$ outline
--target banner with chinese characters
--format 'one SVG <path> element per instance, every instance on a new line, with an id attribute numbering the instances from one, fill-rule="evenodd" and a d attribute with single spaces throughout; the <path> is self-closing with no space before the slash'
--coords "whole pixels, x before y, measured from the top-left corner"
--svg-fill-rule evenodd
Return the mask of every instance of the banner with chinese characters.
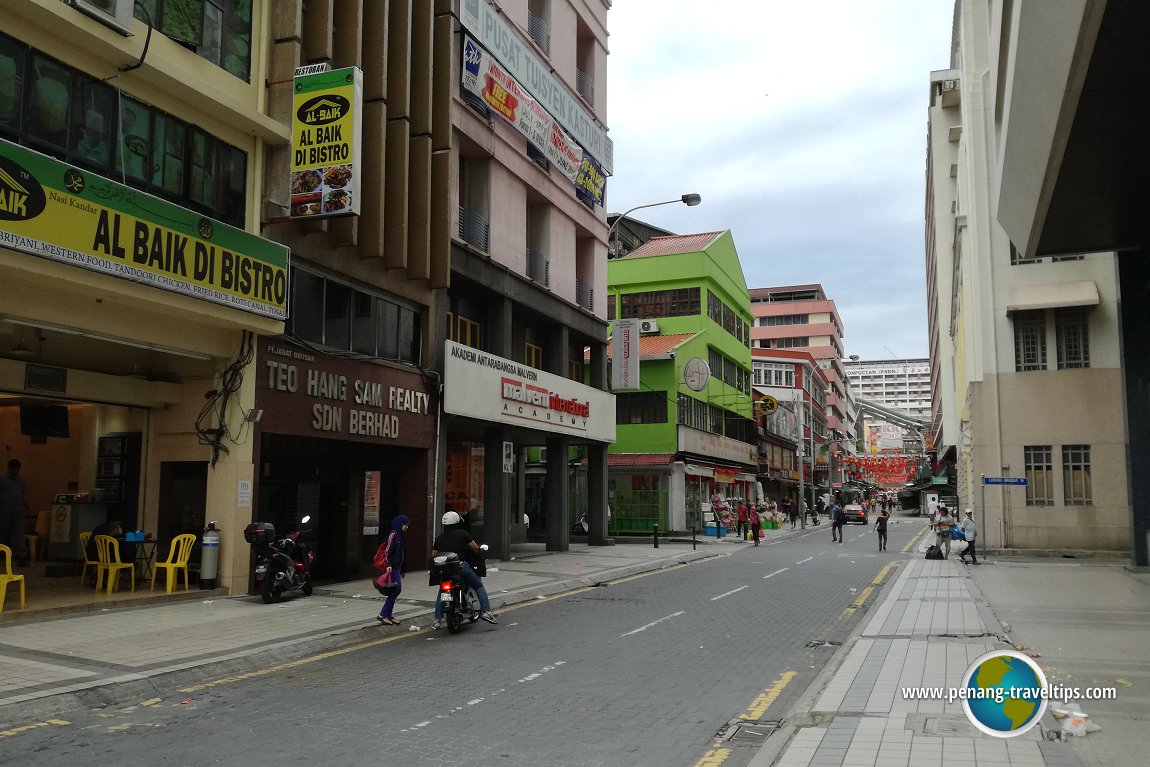
<path id="1" fill-rule="evenodd" d="M 465 90 L 480 99 L 492 110 L 514 126 L 575 186 L 580 197 L 601 206 L 603 202 L 604 175 L 600 164 L 596 162 L 540 103 L 497 60 L 465 34 L 464 43 L 462 84 Z"/>
<path id="2" fill-rule="evenodd" d="M 294 77 L 290 214 L 292 218 L 306 218 L 359 213 L 360 151 L 362 147 L 362 72 L 358 68 L 350 67 Z"/>
<path id="3" fill-rule="evenodd" d="M 288 248 L 92 173 L 0 139 L 0 246 L 267 317 L 283 319 L 287 316 L 288 276 Z"/>

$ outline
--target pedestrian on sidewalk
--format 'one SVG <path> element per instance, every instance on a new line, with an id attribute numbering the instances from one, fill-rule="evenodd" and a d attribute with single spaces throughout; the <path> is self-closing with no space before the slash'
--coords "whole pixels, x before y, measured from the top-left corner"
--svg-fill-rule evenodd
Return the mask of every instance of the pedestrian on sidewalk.
<path id="1" fill-rule="evenodd" d="M 948 508 L 944 505 L 938 506 L 938 513 L 936 525 L 937 544 L 944 554 L 944 559 L 948 559 L 951 547 L 951 528 L 955 525 L 955 520 Z"/>
<path id="2" fill-rule="evenodd" d="M 879 551 L 885 551 L 887 547 L 887 526 L 890 515 L 884 507 L 876 519 L 875 525 L 878 537 L 879 547 Z"/>
<path id="3" fill-rule="evenodd" d="M 19 566 L 29 565 L 29 554 L 26 547 L 25 517 L 32 512 L 27 499 L 27 482 L 19 474 L 22 464 L 18 459 L 13 458 L 8 461 L 6 475 L 0 476 L 0 542 L 11 548 L 13 558 Z"/>
<path id="4" fill-rule="evenodd" d="M 376 581 L 377 588 L 383 595 L 380 580 L 387 578 L 396 588 L 387 590 L 384 603 L 377 617 L 380 623 L 386 625 L 397 625 L 401 622 L 393 616 L 394 604 L 402 590 L 402 575 L 405 568 L 407 545 L 405 534 L 411 525 L 409 517 L 401 514 L 393 518 L 387 539 L 378 548 L 373 561 L 382 574 Z"/>
<path id="5" fill-rule="evenodd" d="M 843 542 L 843 511 L 837 501 L 832 504 L 831 511 L 832 541 Z"/>
<path id="6" fill-rule="evenodd" d="M 749 515 L 747 506 L 744 500 L 739 500 L 737 508 L 737 536 L 740 541 L 745 541 L 749 523 Z"/>
<path id="7" fill-rule="evenodd" d="M 796 508 L 790 503 L 789 498 L 784 507 L 784 509 L 789 517 L 791 529 L 795 529 L 799 520 L 799 516 Z"/>
<path id="8" fill-rule="evenodd" d="M 760 532 L 762 523 L 760 513 L 757 509 L 753 509 L 748 510 L 750 528 L 754 545 L 757 548 L 760 544 Z"/>
<path id="9" fill-rule="evenodd" d="M 960 525 L 967 543 L 967 545 L 960 554 L 960 558 L 966 565 L 966 558 L 969 554 L 974 565 L 979 565 L 976 554 L 976 548 L 977 526 L 973 516 L 973 510 L 968 507 L 965 511 L 965 515 Z"/>

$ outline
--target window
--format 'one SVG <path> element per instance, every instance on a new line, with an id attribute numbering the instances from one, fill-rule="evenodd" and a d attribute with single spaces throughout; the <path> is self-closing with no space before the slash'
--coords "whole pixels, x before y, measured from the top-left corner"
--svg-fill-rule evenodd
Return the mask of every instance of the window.
<path id="1" fill-rule="evenodd" d="M 755 362 L 753 366 L 754 382 L 755 386 L 793 388 L 795 378 L 794 365 L 783 363 Z"/>
<path id="2" fill-rule="evenodd" d="M 649 319 L 663 317 L 688 316 L 698 315 L 699 311 L 700 292 L 699 288 L 680 289 L 626 294 L 620 296 L 620 318 L 634 318 Z"/>
<path id="3" fill-rule="evenodd" d="M 467 243 L 483 253 L 488 253 L 490 232 L 489 217 L 489 163 L 486 157 L 467 157 L 461 156 L 459 160 L 459 239 Z"/>
<path id="4" fill-rule="evenodd" d="M 538 369 L 542 369 L 542 347 L 531 343 L 525 343 L 524 359 L 524 363 L 528 366 Z"/>
<path id="5" fill-rule="evenodd" d="M 1050 445 L 1044 446 L 1024 446 L 1024 465 L 1025 475 L 1028 482 L 1026 489 L 1026 506 L 1048 506 L 1053 505 L 1053 478 L 1052 449 Z"/>
<path id="6" fill-rule="evenodd" d="M 810 346 L 809 337 L 793 337 L 791 338 L 779 338 L 774 340 L 774 348 L 804 348 Z"/>
<path id="7" fill-rule="evenodd" d="M 1087 310 L 1081 307 L 1056 309 L 1054 313 L 1057 345 L 1057 365 L 1059 369 L 1089 368 L 1089 328 Z"/>
<path id="8" fill-rule="evenodd" d="M 759 323 L 760 327 L 781 326 L 803 324 L 809 324 L 809 314 L 794 314 L 788 315 L 769 316 L 760 318 Z"/>
<path id="9" fill-rule="evenodd" d="M 378 358 L 418 364 L 420 357 L 420 316 L 417 311 L 333 280 L 293 267 L 291 276 L 292 294 L 286 334 L 304 342 Z"/>
<path id="10" fill-rule="evenodd" d="M 567 377 L 572 380 L 583 382 L 585 377 L 584 374 L 584 366 L 579 360 L 568 360 L 567 369 L 568 367 Z"/>
<path id="11" fill-rule="evenodd" d="M 610 321 L 617 319 L 616 314 L 616 295 L 613 293 L 609 293 L 607 299 L 607 320 Z"/>
<path id="12" fill-rule="evenodd" d="M 550 33 L 551 15 L 550 0 L 529 0 L 528 7 L 528 33 L 545 55 L 550 55 Z"/>
<path id="13" fill-rule="evenodd" d="M 1092 493 L 1090 451 L 1090 445 L 1064 445 L 1062 449 L 1064 503 L 1068 506 L 1084 506 L 1093 504 Z"/>
<path id="14" fill-rule="evenodd" d="M 667 423 L 667 398 L 664 392 L 639 392 L 637 393 L 621 393 L 616 395 L 616 424 L 634 424 Z"/>
<path id="15" fill-rule="evenodd" d="M 135 16 L 173 40 L 185 46 L 200 56 L 245 81 L 249 81 L 251 44 L 251 14 L 252 0 L 135 0 Z"/>
<path id="16" fill-rule="evenodd" d="M 1043 309 L 1014 312 L 1015 363 L 1017 372 L 1045 370 L 1046 366 L 1046 346 L 1045 317 Z"/>
<path id="17" fill-rule="evenodd" d="M 456 320 L 455 335 L 450 339 L 463 345 L 475 348 L 479 348 L 480 342 L 480 324 L 461 315 L 457 315 Z"/>

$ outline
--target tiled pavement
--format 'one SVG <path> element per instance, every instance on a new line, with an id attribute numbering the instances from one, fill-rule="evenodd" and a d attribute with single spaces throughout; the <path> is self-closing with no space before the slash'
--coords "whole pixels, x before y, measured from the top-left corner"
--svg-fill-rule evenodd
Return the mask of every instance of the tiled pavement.
<path id="1" fill-rule="evenodd" d="M 1072 767 L 1079 764 L 1067 744 L 1043 741 L 1040 726 L 1012 739 L 998 739 L 979 732 L 967 719 L 959 702 L 904 699 L 902 687 L 957 687 L 971 662 L 988 651 L 1011 648 L 967 568 L 957 560 L 925 561 L 921 545 L 916 557 L 909 561 L 872 610 L 868 620 L 839 656 L 840 663 L 812 699 L 808 711 L 794 712 L 798 726 L 784 747 L 765 748 L 751 763 L 751 767 L 921 767 L 981 766 L 986 767 Z"/>

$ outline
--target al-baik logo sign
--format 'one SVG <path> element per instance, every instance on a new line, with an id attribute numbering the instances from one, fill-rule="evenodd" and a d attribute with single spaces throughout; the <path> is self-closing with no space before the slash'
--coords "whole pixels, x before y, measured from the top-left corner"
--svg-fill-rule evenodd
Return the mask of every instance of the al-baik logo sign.
<path id="1" fill-rule="evenodd" d="M 1033 728 L 1041 719 L 1047 707 L 1047 680 L 1042 670 L 1032 659 L 1017 651 L 1003 650 L 988 653 L 975 660 L 965 674 L 958 690 L 964 711 L 972 724 L 982 732 L 995 737 L 1006 738 L 1018 736 Z"/>

